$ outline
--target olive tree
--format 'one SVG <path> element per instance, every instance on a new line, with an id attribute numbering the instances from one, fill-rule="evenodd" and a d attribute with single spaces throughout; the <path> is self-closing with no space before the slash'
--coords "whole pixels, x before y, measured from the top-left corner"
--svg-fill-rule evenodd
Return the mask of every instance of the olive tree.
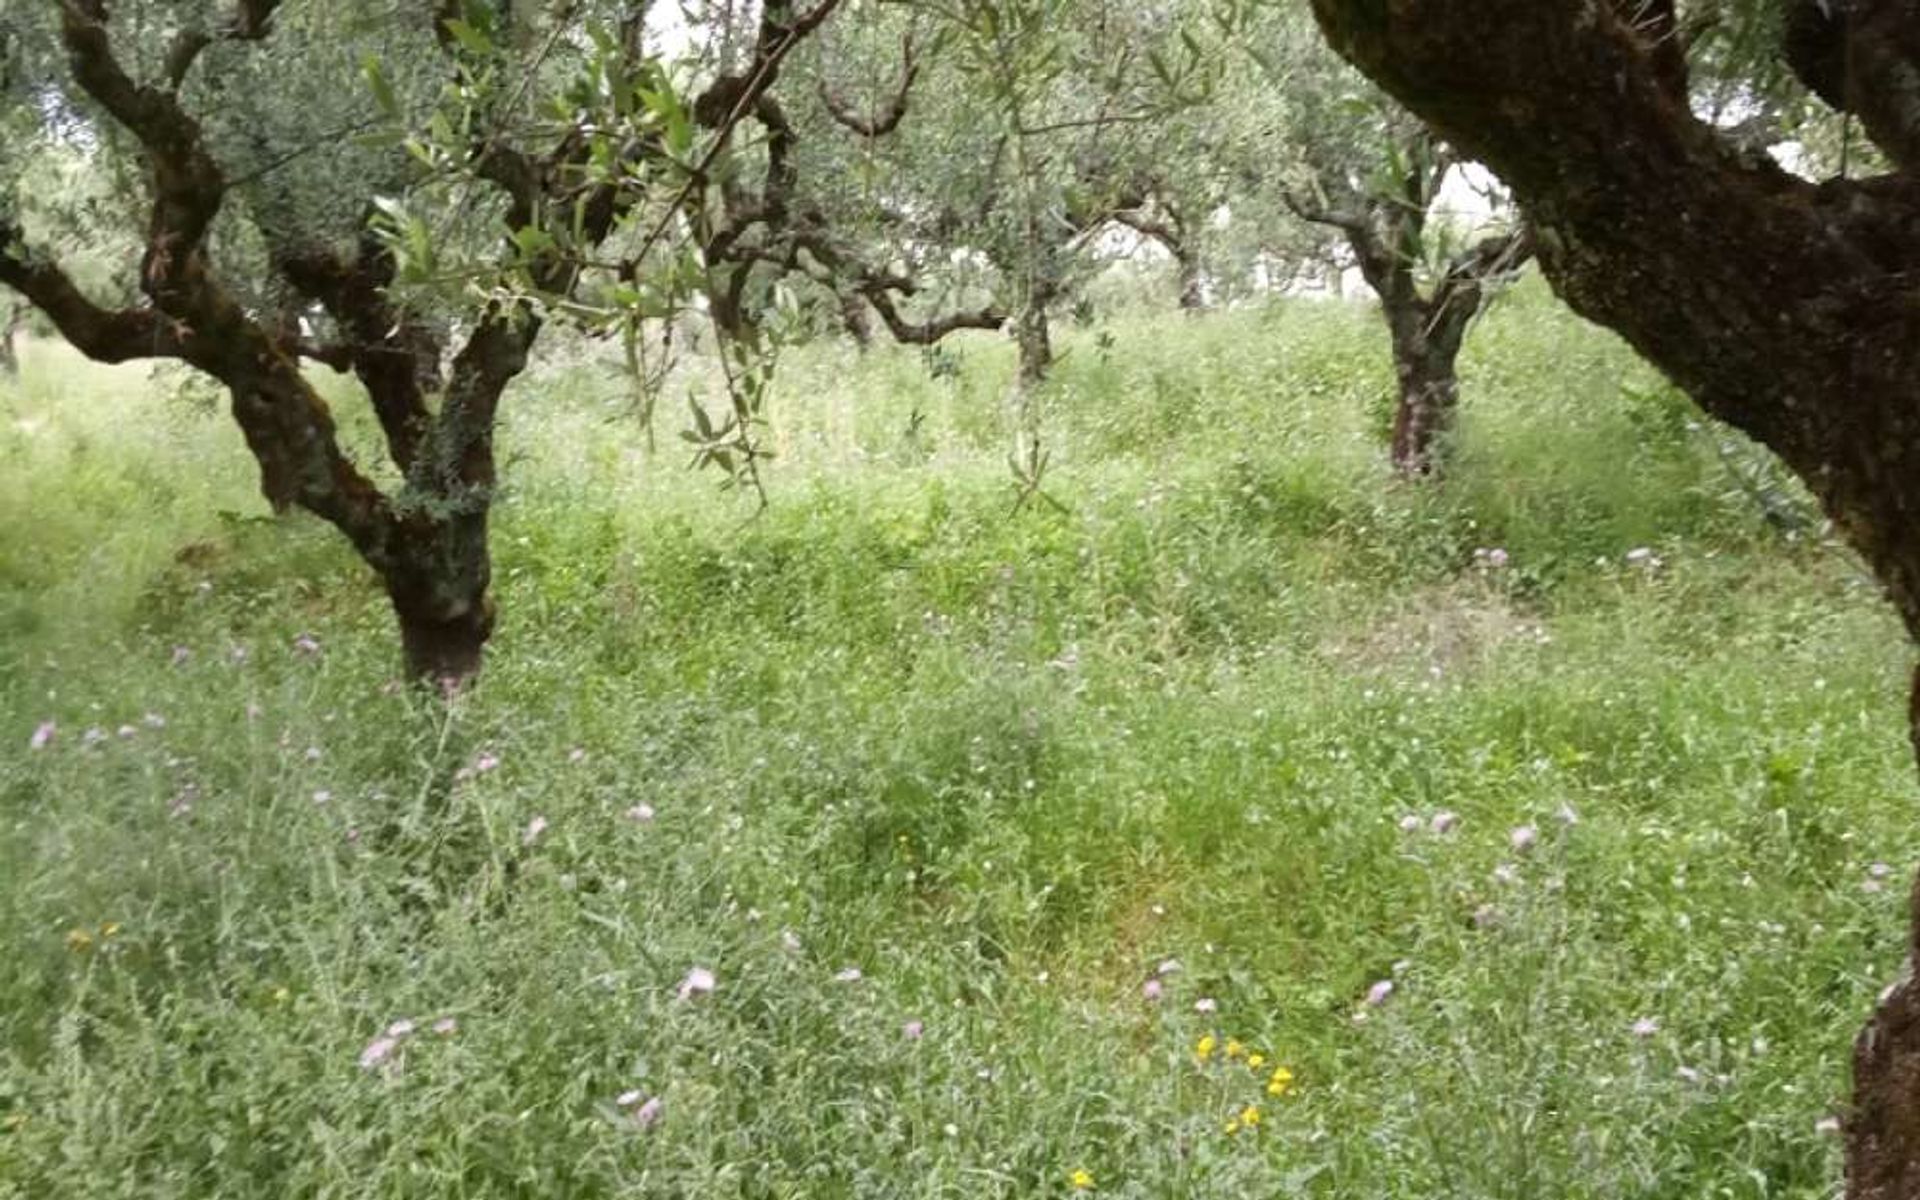
<path id="1" fill-rule="evenodd" d="M 262 0 L 53 0 L 10 6 L 0 21 L 6 127 L 85 148 L 124 200 L 89 235 L 132 245 L 114 287 L 85 287 L 61 260 L 58 222 L 25 184 L 34 139 L 13 138 L 0 156 L 0 283 L 18 291 L 76 348 L 96 360 L 178 359 L 223 386 L 273 509 L 303 508 L 337 528 L 376 575 L 391 602 L 412 674 L 457 683 L 476 673 L 495 621 L 487 527 L 497 484 L 493 433 L 502 398 L 550 318 L 582 311 L 629 319 L 694 272 L 663 248 L 676 198 L 701 190 L 737 124 L 769 95 L 789 54 L 832 14 L 840 0 L 766 0 L 754 42 L 739 58 L 704 69 L 699 94 L 683 100 L 667 62 L 648 46 L 649 4 L 598 0 L 539 5 L 481 0 L 398 6 L 367 0 L 308 5 Z M 353 373 L 384 435 L 386 464 L 355 461 L 307 370 L 316 362 Z"/>
<path id="2" fill-rule="evenodd" d="M 1787 0 L 1692 6 L 1653 0 L 1311 0 L 1331 45 L 1463 151 L 1488 163 L 1520 200 L 1547 280 L 1576 311 L 1617 331 L 1709 411 L 1772 449 L 1808 486 L 1881 581 L 1912 636 L 1920 636 L 1920 0 Z M 1920 1193 L 1920 990 L 1910 973 L 1886 991 L 1853 1049 L 1853 1106 L 1845 1121 L 1848 1195 L 1858 1200 L 1909 1200 Z M 1750 98 L 1781 88 L 1841 115 L 1863 142 L 1820 178 L 1798 176 L 1700 113 L 1700 87 L 1728 74 Z M 1911 724 L 1920 751 L 1920 674 Z"/>

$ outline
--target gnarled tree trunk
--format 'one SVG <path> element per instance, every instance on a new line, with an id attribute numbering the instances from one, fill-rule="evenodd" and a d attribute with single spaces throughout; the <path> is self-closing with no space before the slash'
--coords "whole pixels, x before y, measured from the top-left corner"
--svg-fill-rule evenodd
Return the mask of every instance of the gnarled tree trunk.
<path id="1" fill-rule="evenodd" d="M 1693 117 L 1669 3 L 1621 0 L 1312 0 L 1335 48 L 1466 152 L 1485 161 L 1513 190 L 1529 217 L 1545 275 L 1575 310 L 1619 332 L 1711 412 L 1774 450 L 1806 483 L 1885 585 L 1911 635 L 1920 636 L 1920 0 L 1792 0 L 1787 51 L 1800 75 L 1836 105 L 1851 110 L 1897 169 L 1879 178 L 1808 183 Z M 1888 990 L 1855 1047 L 1853 1109 L 1847 1120 L 1847 1191 L 1852 1200 L 1913 1200 L 1920 1195 L 1920 994 L 1909 979 Z M 1920 753 L 1920 676 L 1911 713 Z"/>
<path id="2" fill-rule="evenodd" d="M 1405 301 L 1399 309 L 1385 313 L 1391 336 L 1398 398 L 1390 445 L 1393 465 L 1403 475 L 1416 478 L 1433 474 L 1439 469 L 1443 440 L 1451 434 L 1459 396 L 1456 365 L 1460 343 L 1460 331 L 1446 337 L 1447 331 L 1434 328 L 1427 304 Z"/>

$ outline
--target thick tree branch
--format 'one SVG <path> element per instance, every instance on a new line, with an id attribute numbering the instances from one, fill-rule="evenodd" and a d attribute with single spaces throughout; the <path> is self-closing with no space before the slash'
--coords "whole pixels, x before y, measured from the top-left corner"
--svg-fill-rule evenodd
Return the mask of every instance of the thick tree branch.
<path id="1" fill-rule="evenodd" d="M 900 124 L 908 112 L 911 91 L 920 71 L 911 34 L 902 38 L 903 67 L 900 82 L 887 104 L 871 117 L 862 114 L 856 106 L 839 93 L 823 78 L 819 84 L 818 91 L 824 106 L 833 119 L 850 130 L 864 137 L 877 138 L 892 133 Z"/>
<path id="2" fill-rule="evenodd" d="M 89 300 L 63 271 L 53 264 L 32 260 L 19 249 L 19 231 L 0 220 L 0 283 L 12 287 L 49 318 L 64 337 L 90 359 L 110 363 L 157 357 L 183 357 L 185 344 L 179 325 L 151 308 L 106 309 Z"/>

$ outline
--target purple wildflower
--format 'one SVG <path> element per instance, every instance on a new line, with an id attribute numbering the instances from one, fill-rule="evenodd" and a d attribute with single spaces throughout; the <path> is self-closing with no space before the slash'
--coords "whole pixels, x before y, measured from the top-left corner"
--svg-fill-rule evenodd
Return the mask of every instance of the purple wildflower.
<path id="1" fill-rule="evenodd" d="M 36 751 L 43 750 L 51 743 L 57 731 L 57 725 L 52 719 L 42 721 L 36 726 L 29 740 L 29 748 Z"/>
<path id="2" fill-rule="evenodd" d="M 694 995 L 711 993 L 718 984 L 714 973 L 707 968 L 695 966 L 690 970 L 678 987 L 678 998 L 683 1001 L 691 999 Z"/>

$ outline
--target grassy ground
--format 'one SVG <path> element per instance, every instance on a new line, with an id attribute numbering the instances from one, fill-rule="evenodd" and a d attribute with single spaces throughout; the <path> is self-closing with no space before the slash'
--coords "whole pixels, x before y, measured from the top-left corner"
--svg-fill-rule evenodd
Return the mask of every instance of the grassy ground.
<path id="1" fill-rule="evenodd" d="M 1076 1189 L 1126 1197 L 1817 1197 L 1834 1192 L 1838 1146 L 1815 1126 L 1842 1101 L 1850 1035 L 1900 958 L 1902 866 L 1920 853 L 1901 718 L 1907 651 L 1869 584 L 1817 531 L 1783 534 L 1802 511 L 1616 344 L 1529 294 L 1476 331 L 1456 476 L 1443 490 L 1399 486 L 1380 467 L 1381 337 L 1364 311 L 1303 304 L 1187 322 L 1159 315 L 1076 333 L 1046 406 L 1058 510 L 1011 512 L 1001 400 L 1010 357 L 994 339 L 966 344 L 938 379 L 916 353 L 807 350 L 787 364 L 765 515 L 644 450 L 616 379 L 588 369 L 544 372 L 514 397 L 496 545 L 503 621 L 484 686 L 447 713 L 393 688 L 389 620 L 337 540 L 309 521 L 265 517 L 237 433 L 183 397 L 40 345 L 0 400 L 0 917 L 0 1197 L 1038 1197 Z"/>

